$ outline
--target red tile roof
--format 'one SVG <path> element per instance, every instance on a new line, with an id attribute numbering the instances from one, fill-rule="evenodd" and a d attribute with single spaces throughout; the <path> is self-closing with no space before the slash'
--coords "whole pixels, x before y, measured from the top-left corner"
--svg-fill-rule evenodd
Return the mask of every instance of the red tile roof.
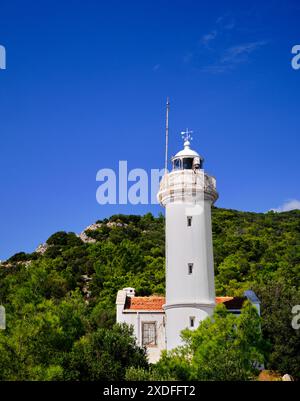
<path id="1" fill-rule="evenodd" d="M 126 297 L 125 310 L 145 310 L 162 311 L 165 303 L 165 297 L 159 296 L 151 296 L 147 297 Z M 236 297 L 230 297 L 227 296 L 223 297 L 216 297 L 216 304 L 224 303 L 227 309 L 241 309 L 243 303 L 246 298 Z"/>
<path id="2" fill-rule="evenodd" d="M 151 296 L 147 297 L 127 297 L 125 307 L 125 309 L 136 310 L 163 310 L 162 306 L 165 302 L 165 297 L 155 296 Z"/>
<path id="3" fill-rule="evenodd" d="M 225 302 L 229 301 L 233 299 L 233 297 L 225 296 L 223 297 L 217 297 L 215 298 L 216 302 L 216 304 L 224 303 Z"/>

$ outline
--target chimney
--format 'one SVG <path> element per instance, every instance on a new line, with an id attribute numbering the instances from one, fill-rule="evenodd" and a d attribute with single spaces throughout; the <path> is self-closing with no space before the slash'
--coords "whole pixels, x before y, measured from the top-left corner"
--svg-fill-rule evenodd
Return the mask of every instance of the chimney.
<path id="1" fill-rule="evenodd" d="M 134 297 L 135 295 L 135 289 L 131 287 L 126 287 L 128 288 L 123 288 L 123 291 L 125 291 L 127 296 L 130 297 Z"/>

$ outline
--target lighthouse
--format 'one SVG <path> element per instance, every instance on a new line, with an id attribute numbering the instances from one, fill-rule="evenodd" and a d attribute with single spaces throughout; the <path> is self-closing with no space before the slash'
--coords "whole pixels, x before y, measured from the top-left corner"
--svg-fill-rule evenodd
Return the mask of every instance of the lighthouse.
<path id="1" fill-rule="evenodd" d="M 157 197 L 160 203 L 166 210 L 165 216 L 166 224 L 166 294 L 164 307 L 166 322 L 166 348 L 170 350 L 182 344 L 180 334 L 183 329 L 195 329 L 203 319 L 212 314 L 215 304 L 214 268 L 213 257 L 211 214 L 211 207 L 218 197 L 215 178 L 207 174 L 203 168 L 204 159 L 195 151 L 191 149 L 191 131 L 186 130 L 182 135 L 185 147 L 172 158 L 172 170 L 166 173 L 162 179 Z"/>
<path id="2" fill-rule="evenodd" d="M 125 323 L 131 325 L 138 345 L 146 348 L 150 364 L 160 360 L 162 350 L 171 350 L 183 344 L 181 334 L 184 329 L 195 330 L 203 320 L 212 315 L 215 305 L 222 303 L 228 312 L 236 315 L 240 314 L 245 301 L 249 300 L 257 309 L 260 314 L 260 301 L 252 290 L 245 291 L 243 296 L 238 297 L 228 296 L 215 296 L 213 247 L 212 238 L 211 208 L 218 197 L 215 178 L 204 171 L 204 159 L 199 153 L 191 148 L 192 132 L 187 129 L 181 133 L 183 141 L 183 149 L 171 158 L 172 168 L 168 172 L 168 142 L 169 100 L 167 100 L 166 117 L 166 134 L 165 173 L 160 182 L 157 197 L 158 201 L 165 209 L 165 213 L 166 293 L 147 296 L 136 295 L 134 287 L 127 287 L 119 290 L 116 299 L 116 311 L 117 323 Z"/>
<path id="3" fill-rule="evenodd" d="M 157 196 L 160 203 L 166 209 L 165 218 L 166 268 L 166 294 L 155 294 L 148 296 L 141 296 L 135 292 L 134 288 L 128 286 L 118 291 L 116 299 L 116 311 L 117 323 L 125 323 L 132 326 L 137 344 L 146 348 L 150 364 L 160 360 L 162 350 L 171 350 L 182 344 L 181 333 L 186 328 L 192 330 L 196 329 L 205 318 L 212 315 L 215 304 L 223 303 L 228 312 L 237 315 L 241 313 L 243 303 L 248 299 L 260 312 L 260 302 L 256 295 L 251 290 L 245 291 L 242 297 L 223 296 L 215 297 L 211 215 L 211 207 L 218 197 L 215 178 L 206 173 L 203 168 L 204 159 L 195 150 L 191 149 L 192 132 L 188 130 L 181 133 L 183 138 L 183 148 L 171 159 L 172 165 L 171 171 L 167 172 L 168 128 L 168 101 L 167 104 L 165 174 L 161 180 Z"/>

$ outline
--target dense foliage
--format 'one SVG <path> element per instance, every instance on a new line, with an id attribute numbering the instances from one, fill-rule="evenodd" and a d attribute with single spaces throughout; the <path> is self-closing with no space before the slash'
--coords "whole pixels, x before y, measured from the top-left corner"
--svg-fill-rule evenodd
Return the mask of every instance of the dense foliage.
<path id="1" fill-rule="evenodd" d="M 0 304 L 5 305 L 7 317 L 7 329 L 0 332 L 0 379 L 94 379 L 101 378 L 122 379 L 127 375 L 134 375 L 134 368 L 143 369 L 146 365 L 145 355 L 135 344 L 127 327 L 114 326 L 115 316 L 115 299 L 117 291 L 124 287 L 133 286 L 139 295 L 164 294 L 164 218 L 147 214 L 143 216 L 129 215 L 116 215 L 98 222 L 96 227 L 85 232 L 91 242 L 84 242 L 73 233 L 58 232 L 47 239 L 47 248 L 44 253 L 36 252 L 29 254 L 21 252 L 0 265 Z M 241 295 L 245 289 L 254 289 L 262 300 L 262 324 L 263 334 L 270 343 L 269 367 L 284 373 L 290 373 L 299 378 L 299 331 L 291 328 L 292 306 L 300 303 L 299 291 L 300 267 L 300 211 L 259 214 L 212 208 L 216 287 L 217 295 Z M 108 359 L 113 360 L 111 369 L 103 369 L 99 366 Z M 118 358 L 121 353 L 125 358 Z"/>
<path id="2" fill-rule="evenodd" d="M 166 380 L 213 380 L 224 381 L 255 380 L 260 368 L 264 364 L 269 345 L 263 338 L 261 327 L 261 320 L 256 309 L 250 302 L 245 302 L 240 316 L 228 313 L 223 303 L 215 308 L 214 315 L 203 320 L 195 331 L 187 330 L 182 331 L 183 345 L 169 351 L 163 351 L 162 356 L 157 364 L 147 368 L 140 368 L 131 367 L 127 369 L 125 379 L 130 380 L 158 380 L 162 378 Z"/>
<path id="3" fill-rule="evenodd" d="M 262 333 L 260 327 L 260 319 L 256 310 L 250 303 L 246 303 L 240 316 L 228 313 L 224 305 L 218 305 L 215 310 L 213 316 L 203 320 L 195 331 L 186 330 L 181 334 L 185 344 L 168 352 L 164 351 L 162 357 L 156 366 L 156 370 L 163 375 L 172 377 L 178 380 L 250 380 L 256 378 L 258 371 L 258 367 L 264 363 L 264 354 L 267 347 L 262 337 Z"/>

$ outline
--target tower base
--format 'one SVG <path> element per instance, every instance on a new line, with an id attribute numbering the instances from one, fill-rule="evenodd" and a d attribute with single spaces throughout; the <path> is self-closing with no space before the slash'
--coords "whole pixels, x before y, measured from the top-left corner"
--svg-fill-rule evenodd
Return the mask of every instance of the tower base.
<path id="1" fill-rule="evenodd" d="M 171 350 L 178 346 L 183 345 L 183 342 L 181 338 L 181 331 L 185 329 L 190 329 L 192 330 L 197 328 L 202 320 L 203 320 L 207 317 L 212 315 L 215 305 L 214 303 L 209 304 L 199 303 L 189 303 L 187 304 L 169 304 L 164 305 L 164 307 L 166 318 L 166 346 L 167 350 Z"/>

